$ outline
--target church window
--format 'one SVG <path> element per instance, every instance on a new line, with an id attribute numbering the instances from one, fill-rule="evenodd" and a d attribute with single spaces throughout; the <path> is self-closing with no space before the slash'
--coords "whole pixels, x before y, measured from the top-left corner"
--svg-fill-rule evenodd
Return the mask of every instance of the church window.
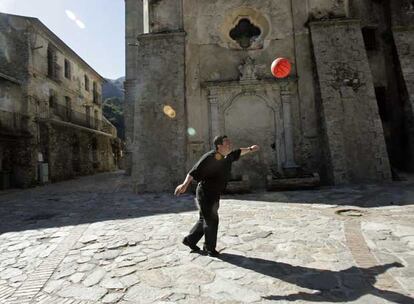
<path id="1" fill-rule="evenodd" d="M 249 48 L 256 39 L 260 36 L 261 32 L 260 28 L 251 23 L 252 22 L 248 19 L 246 18 L 242 18 L 238 23 L 230 32 L 230 37 L 234 40 L 244 49 Z"/>

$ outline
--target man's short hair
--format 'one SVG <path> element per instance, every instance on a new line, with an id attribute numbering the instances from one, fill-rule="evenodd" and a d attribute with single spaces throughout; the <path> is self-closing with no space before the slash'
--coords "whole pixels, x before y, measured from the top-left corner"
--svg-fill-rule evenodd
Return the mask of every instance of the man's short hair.
<path id="1" fill-rule="evenodd" d="M 227 138 L 227 136 L 225 135 L 218 135 L 220 136 L 216 136 L 213 141 L 214 145 L 217 150 L 218 146 L 218 145 L 222 145 L 225 138 Z"/>

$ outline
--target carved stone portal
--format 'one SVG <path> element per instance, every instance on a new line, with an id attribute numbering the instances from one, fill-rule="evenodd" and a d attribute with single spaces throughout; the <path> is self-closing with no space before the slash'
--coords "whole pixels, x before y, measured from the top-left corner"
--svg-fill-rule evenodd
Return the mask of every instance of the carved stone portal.
<path id="1" fill-rule="evenodd" d="M 257 153 L 245 157 L 242 162 L 236 162 L 233 167 L 233 178 L 237 179 L 247 175 L 252 187 L 264 187 L 267 178 L 272 168 L 282 173 L 285 166 L 295 166 L 293 151 L 292 119 L 286 115 L 290 116 L 290 99 L 293 93 L 289 93 L 291 89 L 290 80 L 284 80 L 283 83 L 272 80 L 247 80 L 254 77 L 254 65 L 252 60 L 248 60 L 240 69 L 242 76 L 241 81 L 221 82 L 215 82 L 207 83 L 210 112 L 210 141 L 218 134 L 225 134 L 231 138 L 235 146 L 242 147 L 257 144 L 261 146 L 261 150 Z"/>

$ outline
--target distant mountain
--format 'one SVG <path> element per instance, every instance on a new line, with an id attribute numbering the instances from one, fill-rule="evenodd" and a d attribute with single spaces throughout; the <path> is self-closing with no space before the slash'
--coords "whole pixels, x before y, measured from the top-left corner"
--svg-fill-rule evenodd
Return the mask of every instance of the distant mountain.
<path id="1" fill-rule="evenodd" d="M 103 100 L 105 100 L 109 98 L 119 98 L 124 99 L 124 85 L 125 77 L 121 77 L 119 78 L 114 80 L 110 79 L 105 79 L 108 81 L 107 82 L 103 84 L 102 90 L 102 94 Z"/>
<path id="2" fill-rule="evenodd" d="M 118 137 L 122 139 L 125 139 L 125 131 L 124 116 L 123 99 L 116 97 L 112 97 L 114 98 L 108 98 L 104 101 L 103 108 L 103 113 L 106 118 L 117 128 L 118 133 Z"/>
<path id="3" fill-rule="evenodd" d="M 103 106 L 103 111 L 105 116 L 117 129 L 119 138 L 124 139 L 125 130 L 123 114 L 124 94 L 124 86 L 125 76 L 114 80 L 106 79 L 107 83 L 104 84 L 102 88 Z"/>

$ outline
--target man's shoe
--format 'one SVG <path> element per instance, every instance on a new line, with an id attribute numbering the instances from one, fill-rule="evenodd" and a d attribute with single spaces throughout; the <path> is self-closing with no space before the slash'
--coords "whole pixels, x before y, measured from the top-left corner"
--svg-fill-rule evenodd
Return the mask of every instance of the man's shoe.
<path id="1" fill-rule="evenodd" d="M 207 250 L 207 255 L 211 257 L 218 257 L 220 253 L 218 251 L 214 250 Z"/>
<path id="2" fill-rule="evenodd" d="M 214 249 L 210 250 L 205 247 L 207 246 L 203 246 L 203 251 L 205 251 L 206 252 L 208 256 L 212 257 L 216 257 L 219 256 L 220 253 Z"/>
<path id="3" fill-rule="evenodd" d="M 192 244 L 188 241 L 187 237 L 185 237 L 182 242 L 185 246 L 189 247 L 192 251 L 200 251 L 200 249 L 197 245 L 193 244 Z"/>

